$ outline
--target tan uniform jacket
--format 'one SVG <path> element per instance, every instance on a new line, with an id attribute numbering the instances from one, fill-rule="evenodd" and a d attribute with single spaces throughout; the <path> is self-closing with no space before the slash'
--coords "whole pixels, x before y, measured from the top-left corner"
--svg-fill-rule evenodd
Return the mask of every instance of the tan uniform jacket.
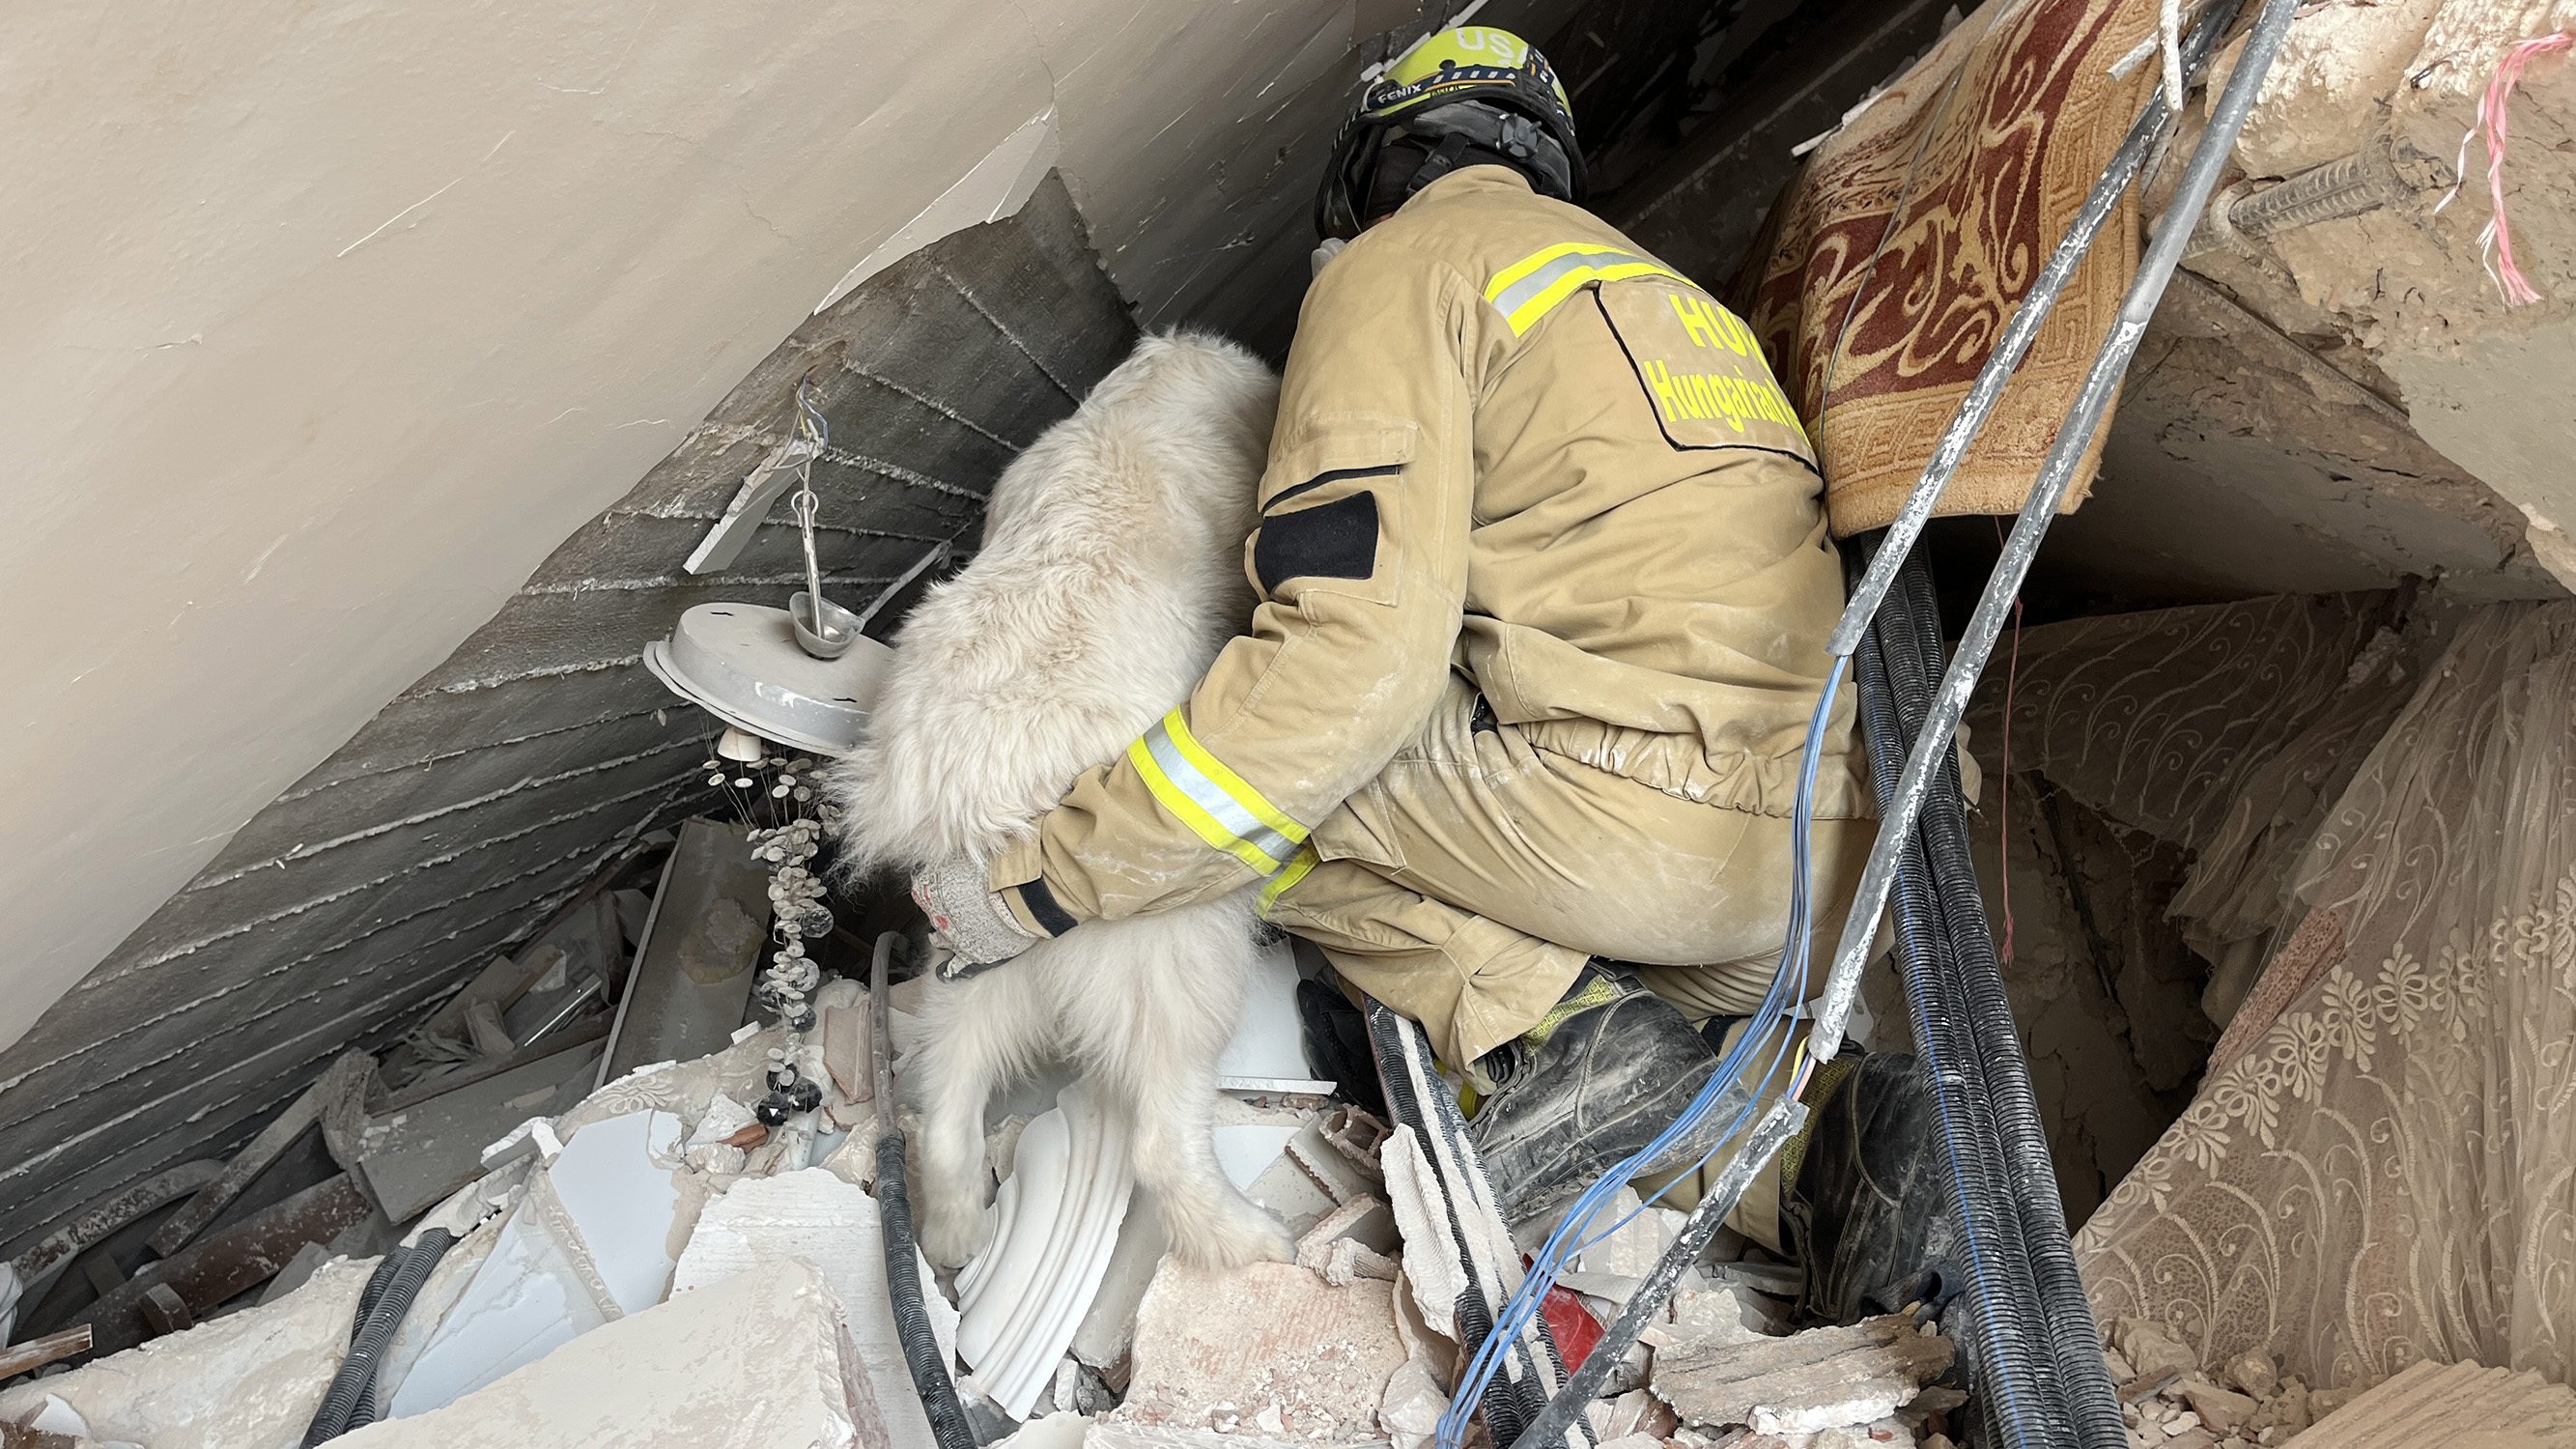
<path id="1" fill-rule="evenodd" d="M 1081 776 L 1030 839 L 996 861 L 989 881 L 1027 925 L 1045 931 L 1177 905 L 1263 879 L 1273 897 L 1309 867 L 1308 832 L 1385 766 L 1458 670 L 1535 746 L 1691 800 L 1772 816 L 1791 813 L 1801 740 L 1827 665 L 1823 646 L 1844 597 L 1809 444 L 1746 328 L 1711 298 L 1584 210 L 1537 195 L 1513 171 L 1483 165 L 1439 179 L 1325 265 L 1304 300 L 1246 564 L 1262 598 L 1248 634 L 1229 643 L 1187 701 L 1115 762 Z M 1869 813 L 1845 694 L 1819 783 L 1819 819 Z"/>

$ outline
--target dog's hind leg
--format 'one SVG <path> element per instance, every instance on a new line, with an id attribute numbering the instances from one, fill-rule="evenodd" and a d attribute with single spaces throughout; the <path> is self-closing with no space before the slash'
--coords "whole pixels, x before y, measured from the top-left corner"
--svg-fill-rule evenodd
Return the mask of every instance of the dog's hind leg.
<path id="1" fill-rule="evenodd" d="M 1202 1069 L 1177 1082 L 1161 1074 L 1130 1071 L 1117 1083 L 1118 1095 L 1130 1112 L 1133 1130 L 1132 1162 L 1139 1184 L 1155 1194 L 1174 1252 L 1185 1264 L 1226 1269 L 1260 1261 L 1291 1261 L 1295 1243 L 1281 1223 L 1238 1191 L 1222 1172 L 1213 1153 L 1210 1118 L 1216 1092 L 1212 1075 Z"/>
<path id="2" fill-rule="evenodd" d="M 913 1062 L 923 1123 L 917 1143 L 914 1204 L 918 1245 L 934 1266 L 961 1267 L 983 1244 L 990 1227 L 984 1209 L 987 1180 L 984 1125 L 986 1105 L 994 1089 L 1023 1067 L 1034 1041 L 1031 999 L 1002 978 L 1008 967 L 983 978 L 936 989 L 925 1008 L 924 1032 Z"/>

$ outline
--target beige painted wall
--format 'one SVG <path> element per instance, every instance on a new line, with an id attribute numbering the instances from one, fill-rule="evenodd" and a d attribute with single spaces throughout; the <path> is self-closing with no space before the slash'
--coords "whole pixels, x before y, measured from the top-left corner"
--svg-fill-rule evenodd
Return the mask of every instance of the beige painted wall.
<path id="1" fill-rule="evenodd" d="M 1194 312 L 1226 284 L 1275 309 L 1302 287 L 1303 210 L 1323 138 L 1360 66 L 1422 10 L 1386 0 L 1052 0 L 1047 4 L 792 0 L 673 6 L 649 0 L 492 0 L 468 8 L 275 0 L 99 6 L 34 0 L 0 13 L 0 172 L 10 204 L 0 219 L 0 344 L 12 366 L 0 396 L 0 665 L 8 740 L 0 781 L 0 1046 L 8 1042 L 275 796 L 488 618 L 558 541 L 622 493 L 839 281 L 1028 120 L 1057 108 L 1064 168 L 1123 286 L 1150 316 Z M 1571 0 L 1493 5 L 1485 18 L 1546 33 Z"/>

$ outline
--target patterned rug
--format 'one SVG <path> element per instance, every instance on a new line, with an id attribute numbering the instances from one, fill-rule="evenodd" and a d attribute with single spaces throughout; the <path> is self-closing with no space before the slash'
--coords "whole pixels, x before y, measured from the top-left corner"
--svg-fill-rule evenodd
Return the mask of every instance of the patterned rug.
<path id="1" fill-rule="evenodd" d="M 1989 0 L 1816 151 L 1774 211 L 1735 290 L 1736 309 L 1760 336 L 1821 449 L 1833 532 L 1843 538 L 1892 520 L 1978 368 L 2146 99 L 2156 67 L 2142 65 L 2125 81 L 2112 81 L 2106 67 L 2152 30 L 2156 6 L 2139 0 Z M 2124 198 L 2057 304 L 1937 511 L 1944 514 L 2016 512 L 2096 348 L 2110 326 L 2138 258 L 2134 197 Z M 2069 512 L 2084 498 L 2099 456 L 2098 430 L 2065 505 Z"/>

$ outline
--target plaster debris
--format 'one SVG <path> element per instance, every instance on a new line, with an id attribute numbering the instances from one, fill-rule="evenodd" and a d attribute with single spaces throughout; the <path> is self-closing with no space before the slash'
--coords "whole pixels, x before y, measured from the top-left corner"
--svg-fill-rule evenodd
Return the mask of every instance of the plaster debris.
<path id="1" fill-rule="evenodd" d="M 1686 1288 L 1676 1292 L 1666 1308 L 1667 1323 L 1648 1327 L 1643 1337 L 1654 1346 L 1685 1343 L 1704 1346 L 1761 1341 L 1775 1337 L 1772 1317 L 1753 1290 L 1738 1284 L 1720 1284 L 1714 1287 Z"/>
<path id="2" fill-rule="evenodd" d="M 54 1399 L 79 1416 L 88 1438 L 148 1444 L 153 1449 L 269 1449 L 298 1442 L 345 1354 L 351 1320 L 376 1260 L 340 1260 L 324 1264 L 302 1288 L 275 1303 L 253 1307 L 56 1375 L 0 1390 L 0 1421 L 24 1423 Z"/>
<path id="3" fill-rule="evenodd" d="M 1571 1258 L 1568 1266 L 1573 1272 L 1641 1279 L 1652 1270 L 1673 1236 L 1660 1210 L 1645 1210 L 1635 1189 L 1622 1186 L 1605 1209 L 1597 1213 L 1586 1227 L 1585 1236 L 1607 1235 Z"/>
<path id="4" fill-rule="evenodd" d="M 1384 1184 L 1402 1238 L 1402 1281 L 1422 1320 L 1435 1334 L 1454 1340 L 1454 1306 L 1468 1289 L 1465 1271 L 1450 1249 L 1446 1232 L 1430 1222 L 1428 1204 L 1441 1200 L 1429 1165 L 1410 1129 L 1399 1127 L 1383 1143 L 1381 1161 Z"/>
<path id="5" fill-rule="evenodd" d="M 705 1289 L 778 1259 L 794 1258 L 815 1269 L 837 1300 L 886 1425 L 892 1449 L 928 1449 L 936 1442 L 906 1367 L 890 1305 L 881 1225 L 875 1198 L 823 1168 L 810 1168 L 780 1176 L 742 1181 L 704 1208 L 676 1267 L 671 1288 L 674 1295 Z M 952 1358 L 958 1318 L 916 1252 L 915 1263 L 935 1337 Z"/>
<path id="6" fill-rule="evenodd" d="M 2226 1364 L 2223 1370 L 2224 1376 L 2241 1392 L 2258 1400 L 2270 1398 L 2281 1385 L 2277 1366 L 2269 1354 L 2258 1349 L 2242 1352 Z"/>
<path id="7" fill-rule="evenodd" d="M 1369 1278 L 1392 1282 L 1399 1277 L 1400 1267 L 1396 1260 L 1373 1250 L 1360 1241 L 1346 1237 L 1336 1237 L 1314 1249 L 1301 1243 L 1298 1258 L 1298 1265 L 1319 1273 L 1333 1286 L 1343 1286 L 1358 1278 Z"/>
<path id="8" fill-rule="evenodd" d="M 2230 1361 L 2219 1376 L 2239 1386 L 2232 1390 L 2208 1376 L 2165 1360 L 2152 1372 L 2131 1374 L 2127 1355 L 2114 1348 L 2106 1352 L 2128 1425 L 2131 1444 L 2146 1449 L 2249 1449 L 2287 1444 L 2327 1415 L 2311 1401 L 2322 1398 L 2329 1408 L 2355 1398 L 2356 1389 L 2327 1390 L 2313 1395 L 2299 1378 L 2282 1376 L 2268 1353 L 2252 1349 Z M 2415 1423 L 2388 1444 L 2432 1442 L 2455 1423 L 2487 1424 L 2490 1412 L 2513 1412 L 2502 1406 L 2520 1397 L 2510 1387 L 2500 1402 L 2471 1405 L 2449 1402 Z M 2566 1433 L 2561 1439 L 2502 1439 L 2498 1444 L 2576 1444 L 2576 1393 L 2561 1405 Z M 2351 1439 L 2363 1421 L 2339 1421 L 2341 1436 L 2321 1441 L 2298 1440 L 2314 1449 L 2373 1441 Z M 2150 1333 L 2143 1340 L 2152 1362 L 2166 1356 L 2158 1335 Z M 2138 1343 L 2139 1331 L 2123 1320 L 2112 1330 Z M 2239 1392 L 2256 1385 L 2268 1385 L 2267 1393 Z M 2463 1378 L 2459 1384 L 2476 1397 L 2475 1387 Z M 2542 1382 L 2527 1374 L 2528 1387 Z"/>
<path id="9" fill-rule="evenodd" d="M 2115 1321 L 2111 1329 L 2112 1345 L 2124 1356 L 2140 1378 L 2151 1378 L 2171 1369 L 2177 1377 L 2194 1372 L 2199 1367 L 2197 1354 L 2174 1338 L 2162 1325 L 2147 1319 L 2126 1318 Z"/>
<path id="10" fill-rule="evenodd" d="M 663 1449 L 682 1443 L 697 1449 L 851 1449 L 887 1443 L 886 1431 L 832 1292 L 815 1269 L 791 1260 L 773 1260 L 602 1327 L 440 1409 L 369 1425 L 336 1442 L 354 1449 L 444 1449 L 483 1444 L 581 1445 L 588 1449 Z"/>
<path id="11" fill-rule="evenodd" d="M 1263 1263 L 1228 1272 L 1203 1272 L 1169 1261 L 1157 1275 L 1140 1311 L 1126 1401 L 1105 1422 L 1151 1428 L 1201 1429 L 1297 1443 L 1344 1443 L 1374 1438 L 1380 1404 L 1405 1353 L 1396 1333 L 1392 1283 L 1364 1278 L 1336 1288 L 1302 1267 Z"/>
<path id="12" fill-rule="evenodd" d="M 1108 1267 L 1134 1185 L 1128 1165 L 1128 1127 L 1122 1114 L 1105 1112 L 1079 1083 L 1059 1094 L 1059 1107 L 1033 1120 L 1019 1138 L 1013 1176 L 1002 1184 L 992 1208 L 994 1227 L 989 1246 L 959 1273 L 959 1352 L 973 1369 L 971 1384 L 1015 1419 L 1024 1419 L 1037 1403 L 1086 1314 Z"/>
<path id="13" fill-rule="evenodd" d="M 616 1318 L 657 1304 L 667 1291 L 676 1257 L 674 1226 L 681 1195 L 671 1176 L 680 1138 L 680 1119 L 670 1112 L 644 1111 L 593 1122 L 576 1133 L 512 1211 L 491 1253 L 405 1377 L 385 1390 L 393 1417 L 424 1413 L 485 1385 Z"/>
<path id="14" fill-rule="evenodd" d="M 1670 1344 L 1656 1351 L 1650 1386 L 1684 1423 L 1701 1426 L 1747 1425 L 1760 1434 L 1790 1434 L 1872 1423 L 1914 1400 L 1921 1388 L 1950 1367 L 1955 1351 L 1949 1340 L 1922 1332 L 1905 1315 L 1886 1315 L 1846 1328 L 1817 1329 L 1759 1343 L 1698 1339 Z"/>
<path id="15" fill-rule="evenodd" d="M 1432 1443 L 1449 1398 L 1445 1379 L 1425 1356 L 1407 1357 L 1390 1375 L 1378 1411 L 1379 1427 L 1396 1449 L 1420 1449 Z"/>
<path id="16" fill-rule="evenodd" d="M 1083 1449 L 1092 1425 L 1091 1419 L 1080 1414 L 1059 1412 L 1031 1420 L 1017 1431 L 992 1445 L 990 1449 Z"/>

